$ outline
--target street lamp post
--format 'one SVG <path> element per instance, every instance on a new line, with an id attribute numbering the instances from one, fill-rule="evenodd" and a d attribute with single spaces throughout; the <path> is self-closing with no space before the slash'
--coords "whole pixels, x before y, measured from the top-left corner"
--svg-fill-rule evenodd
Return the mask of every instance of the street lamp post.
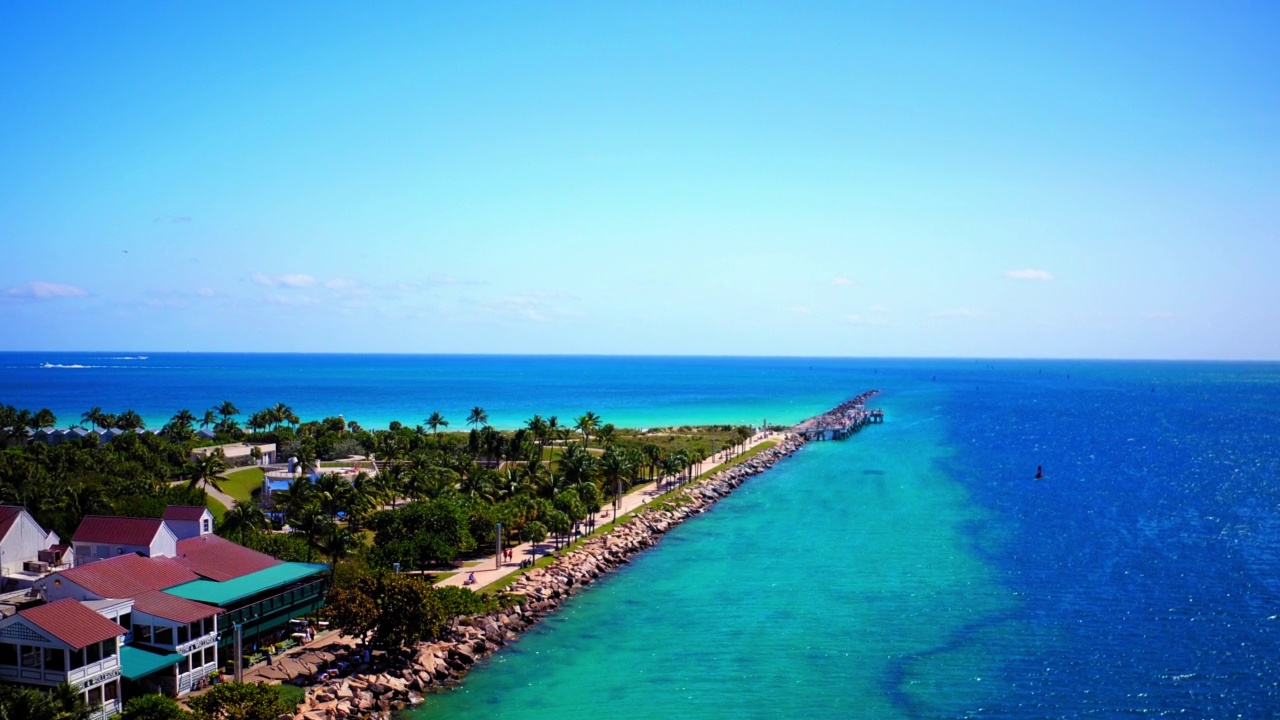
<path id="1" fill-rule="evenodd" d="M 496 553 L 495 556 L 495 570 L 500 570 L 502 565 L 502 522 L 496 523 L 495 540 Z"/>

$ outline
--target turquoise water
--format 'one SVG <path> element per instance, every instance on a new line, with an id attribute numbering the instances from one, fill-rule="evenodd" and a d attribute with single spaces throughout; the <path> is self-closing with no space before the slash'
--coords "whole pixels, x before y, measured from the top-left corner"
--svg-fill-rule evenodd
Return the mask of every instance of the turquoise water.
<path id="1" fill-rule="evenodd" d="M 536 412 L 570 417 L 590 409 L 621 426 L 799 420 L 869 387 L 880 387 L 888 421 L 843 443 L 813 444 L 664 539 L 660 546 L 567 604 L 559 614 L 477 668 L 459 690 L 430 700 L 417 717 L 618 717 L 1013 718 L 1112 717 L 1272 718 L 1280 711 L 1280 364 L 728 358 L 517 358 L 513 357 L 157 355 L 140 362 L 92 355 L 0 354 L 0 401 L 75 417 L 89 407 L 130 408 L 161 420 L 180 407 L 199 409 L 228 398 L 247 410 L 285 401 L 306 418 L 340 413 L 368 424 L 419 419 L 435 408 L 459 422 L 472 405 L 485 406 L 497 426 L 512 427 Z M 40 368 L 41 362 L 85 367 Z"/>
<path id="2" fill-rule="evenodd" d="M 677 528 L 664 539 L 660 550 L 643 555 L 603 584 L 575 598 L 569 606 L 470 677 L 459 691 L 433 698 L 416 716 L 438 718 L 512 718 L 585 717 L 598 711 L 629 718 L 854 717 L 909 717 L 884 686 L 887 662 L 938 647 L 969 625 L 1003 614 L 1018 601 L 973 551 L 964 526 L 984 520 L 961 486 L 934 470 L 941 442 L 938 417 L 929 417 L 929 407 L 889 403 L 891 415 L 915 420 L 873 428 L 852 442 L 816 444 L 740 489 L 710 512 Z M 973 648 L 913 663 L 901 687 L 912 706 L 930 706 L 938 696 L 947 698 L 946 707 L 979 708 L 998 687 L 981 683 L 997 658 Z"/>

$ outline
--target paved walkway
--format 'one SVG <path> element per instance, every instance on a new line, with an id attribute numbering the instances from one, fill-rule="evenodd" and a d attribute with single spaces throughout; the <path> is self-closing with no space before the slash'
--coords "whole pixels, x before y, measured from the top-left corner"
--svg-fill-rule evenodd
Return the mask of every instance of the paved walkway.
<path id="1" fill-rule="evenodd" d="M 554 546 L 547 541 L 539 544 L 523 543 L 512 548 L 514 559 L 495 565 L 496 556 L 488 556 L 477 561 L 471 561 L 458 572 L 436 584 L 442 586 L 465 586 L 478 590 L 496 582 L 520 570 L 520 561 L 528 559 L 536 559 L 550 553 Z M 644 505 L 651 499 L 667 491 L 665 485 L 673 480 L 673 476 L 665 476 L 656 482 L 638 486 L 622 497 L 619 503 L 619 514 L 624 515 Z M 736 456 L 727 451 L 722 451 L 695 467 L 694 478 Z M 743 453 L 761 443 L 776 438 L 776 433 L 760 433 L 748 440 L 742 451 Z M 611 502 L 597 515 L 597 527 L 613 520 L 613 503 Z M 467 581 L 474 574 L 475 583 L 468 585 Z M 664 488 L 660 491 L 657 483 L 664 483 Z"/>
<path id="2" fill-rule="evenodd" d="M 222 492 L 211 483 L 201 481 L 197 487 L 202 487 L 209 496 L 217 500 L 229 510 L 235 507 L 237 502 L 233 497 Z M 184 480 L 170 482 L 170 486 L 186 485 L 190 481 Z M 221 476 L 226 476 L 224 472 Z M 237 470 L 243 468 L 236 468 Z"/>

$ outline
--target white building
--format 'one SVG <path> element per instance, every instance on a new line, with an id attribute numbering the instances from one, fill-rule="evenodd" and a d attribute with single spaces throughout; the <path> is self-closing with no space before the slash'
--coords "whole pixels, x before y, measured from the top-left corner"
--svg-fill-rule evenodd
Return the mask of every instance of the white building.
<path id="1" fill-rule="evenodd" d="M 101 516 L 85 516 L 72 538 L 75 552 L 75 563 L 77 567 L 100 560 L 132 553 L 137 553 L 147 557 L 160 556 L 174 557 L 177 553 L 177 537 L 162 519 Z"/>
<path id="2" fill-rule="evenodd" d="M 44 530 L 24 508 L 16 506 L 0 506 L 0 574 L 4 579 L 0 586 L 0 591 L 11 591 L 31 586 L 38 579 L 53 570 L 61 569 L 63 552 L 49 552 L 60 544 L 60 539 L 55 532 Z"/>
<path id="3" fill-rule="evenodd" d="M 99 706 L 93 718 L 105 718 L 119 713 L 121 708 L 121 664 L 120 651 L 126 632 L 124 628 L 82 604 L 68 599 L 24 610 L 0 621 L 0 680 L 27 685 L 55 686 L 63 682 L 77 686 L 89 706 Z"/>
<path id="4" fill-rule="evenodd" d="M 213 533 L 214 519 L 212 514 L 206 507 L 192 506 L 168 506 L 163 514 L 162 519 L 179 541 L 190 538 Z"/>

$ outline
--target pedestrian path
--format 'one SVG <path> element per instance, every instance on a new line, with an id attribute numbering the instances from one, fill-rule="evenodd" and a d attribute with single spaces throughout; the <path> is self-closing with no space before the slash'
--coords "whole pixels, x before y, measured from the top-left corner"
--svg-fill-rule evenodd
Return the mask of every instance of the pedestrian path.
<path id="1" fill-rule="evenodd" d="M 437 583 L 438 586 L 465 586 L 477 591 L 521 570 L 521 562 L 525 560 L 535 560 L 549 554 L 553 548 L 550 542 L 535 543 L 521 543 L 512 549 L 512 559 L 496 562 L 496 555 L 488 556 L 477 561 L 471 561 L 458 572 Z M 657 481 L 636 487 L 619 500 L 618 514 L 623 516 L 641 507 L 655 497 L 667 491 L 676 476 L 664 476 Z M 722 451 L 707 459 L 695 467 L 693 474 L 695 478 L 718 465 L 725 463 L 766 441 L 776 439 L 776 433 L 767 432 L 755 435 L 745 443 L 740 453 L 732 454 L 728 451 Z M 613 503 L 609 502 L 598 516 L 598 524 L 605 524 L 613 520 Z M 660 483 L 663 489 L 658 490 Z M 473 577 L 474 583 L 469 582 Z"/>

